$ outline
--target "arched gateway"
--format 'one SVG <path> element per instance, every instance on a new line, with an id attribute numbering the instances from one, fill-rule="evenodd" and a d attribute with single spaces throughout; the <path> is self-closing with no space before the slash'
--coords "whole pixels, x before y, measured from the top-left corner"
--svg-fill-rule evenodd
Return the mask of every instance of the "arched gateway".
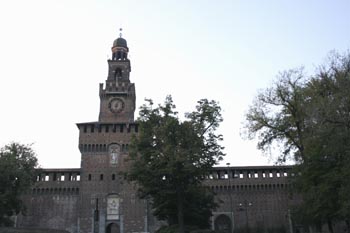
<path id="1" fill-rule="evenodd" d="M 106 229 L 106 233 L 120 233 L 120 228 L 118 224 L 114 223 L 110 223 L 110 225 L 109 223 Z"/>
<path id="2" fill-rule="evenodd" d="M 227 215 L 223 214 L 222 214 L 217 217 L 216 218 L 214 222 L 214 226 L 216 231 L 217 231 L 225 233 L 229 233 L 233 231 L 231 231 L 231 227 L 232 227 L 230 218 Z"/>

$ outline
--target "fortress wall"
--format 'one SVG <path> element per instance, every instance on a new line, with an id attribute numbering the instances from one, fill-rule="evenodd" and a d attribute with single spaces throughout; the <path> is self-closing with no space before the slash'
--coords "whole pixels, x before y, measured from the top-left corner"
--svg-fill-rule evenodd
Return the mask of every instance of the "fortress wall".
<path id="1" fill-rule="evenodd" d="M 26 212 L 17 217 L 17 227 L 29 227 L 66 230 L 72 233 L 78 232 L 79 223 L 78 222 L 78 208 L 80 184 L 80 169 L 43 169 L 37 178 L 37 181 L 29 192 L 22 196 L 22 199 L 26 207 Z"/>
<path id="2" fill-rule="evenodd" d="M 72 233 L 78 232 L 83 220 L 80 215 L 85 211 L 85 207 L 90 211 L 95 205 L 94 200 L 100 196 L 100 210 L 101 214 L 106 212 L 106 198 L 108 193 L 118 193 L 123 200 L 120 206 L 124 216 L 122 221 L 124 230 L 133 229 L 137 226 L 144 226 L 144 217 L 152 212 L 145 213 L 146 205 L 145 200 L 140 200 L 131 194 L 136 192 L 125 183 L 120 191 L 120 177 L 116 176 L 114 181 L 107 173 L 104 180 L 100 181 L 97 176 L 93 176 L 91 181 L 87 180 L 86 174 L 81 174 L 81 169 L 42 169 L 37 177 L 37 181 L 30 191 L 22 197 L 27 207 L 26 215 L 17 216 L 17 227 L 35 227 L 67 230 Z M 205 179 L 204 184 L 216 193 L 216 200 L 220 204 L 213 214 L 213 228 L 218 217 L 224 215 L 230 218 L 232 213 L 234 229 L 255 228 L 271 228 L 282 227 L 287 229 L 289 225 L 289 210 L 294 203 L 300 201 L 299 197 L 291 195 L 290 190 L 291 184 L 289 178 L 295 176 L 292 172 L 291 166 L 253 166 L 249 167 L 214 167 L 209 175 Z M 84 207 L 80 205 L 82 198 L 89 198 L 85 202 L 90 204 Z M 149 216 L 149 226 L 153 225 L 152 221 L 153 217 Z M 95 194 L 96 190 L 104 190 L 100 195 Z"/>
<path id="3" fill-rule="evenodd" d="M 291 185 L 289 177 L 295 176 L 292 171 L 290 166 L 254 166 L 250 167 L 214 167 L 210 175 L 206 177 L 205 184 L 211 188 L 216 194 L 216 199 L 220 206 L 213 214 L 213 227 L 215 224 L 215 220 L 221 215 L 225 215 L 230 218 L 232 213 L 234 229 L 256 228 L 283 228 L 288 229 L 289 225 L 289 210 L 294 203 L 299 201 L 300 198 L 292 195 L 290 191 Z"/>

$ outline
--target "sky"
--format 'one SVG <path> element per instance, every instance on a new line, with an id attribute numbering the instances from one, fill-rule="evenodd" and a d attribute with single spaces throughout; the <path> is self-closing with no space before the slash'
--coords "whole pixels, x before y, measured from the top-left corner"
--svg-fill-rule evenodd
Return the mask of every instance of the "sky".
<path id="1" fill-rule="evenodd" d="M 258 91 L 271 86 L 279 72 L 303 66 L 307 74 L 312 75 L 320 64 L 324 63 L 329 52 L 333 50 L 344 52 L 350 49 L 350 2 L 346 0 L 292 0 L 252 0 L 248 1 L 224 0 L 215 1 L 199 0 L 127 0 L 30 0 L 0 0 L 0 108 L 0 146 L 13 142 L 32 144 L 38 156 L 39 164 L 45 168 L 80 168 L 80 153 L 78 149 L 78 130 L 75 123 L 97 121 L 99 110 L 98 88 L 107 78 L 107 59 L 111 57 L 110 47 L 119 34 L 119 28 L 123 28 L 123 36 L 128 42 L 132 70 L 129 78 L 136 84 L 137 108 L 144 103 L 144 98 L 151 98 L 157 103 L 163 102 L 166 96 L 171 94 L 180 114 L 194 110 L 197 101 L 203 98 L 214 99 L 220 103 L 224 120 L 219 130 L 223 135 L 226 156 L 221 165 L 229 163 L 233 166 L 269 165 L 275 162 L 256 149 L 256 142 L 243 139 L 241 135 L 246 113 Z"/>

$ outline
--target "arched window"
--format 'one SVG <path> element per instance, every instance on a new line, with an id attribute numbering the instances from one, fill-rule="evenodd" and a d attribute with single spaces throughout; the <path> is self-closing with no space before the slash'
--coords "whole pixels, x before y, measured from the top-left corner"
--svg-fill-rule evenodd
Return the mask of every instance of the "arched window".
<path id="1" fill-rule="evenodd" d="M 122 77 L 122 69 L 121 68 L 117 68 L 115 71 L 115 78 L 119 78 Z"/>

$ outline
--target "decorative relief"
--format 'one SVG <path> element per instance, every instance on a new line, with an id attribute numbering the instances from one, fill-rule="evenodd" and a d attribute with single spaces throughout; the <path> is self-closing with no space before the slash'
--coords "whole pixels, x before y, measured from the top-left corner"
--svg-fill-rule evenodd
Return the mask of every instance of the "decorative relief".
<path id="1" fill-rule="evenodd" d="M 119 210 L 120 198 L 116 195 L 112 195 L 114 196 L 109 196 L 107 199 L 107 220 L 118 220 L 119 218 Z"/>
<path id="2" fill-rule="evenodd" d="M 117 144 L 111 144 L 109 147 L 109 151 L 110 163 L 111 165 L 115 165 L 118 164 L 118 158 L 120 154 L 120 146 Z"/>

